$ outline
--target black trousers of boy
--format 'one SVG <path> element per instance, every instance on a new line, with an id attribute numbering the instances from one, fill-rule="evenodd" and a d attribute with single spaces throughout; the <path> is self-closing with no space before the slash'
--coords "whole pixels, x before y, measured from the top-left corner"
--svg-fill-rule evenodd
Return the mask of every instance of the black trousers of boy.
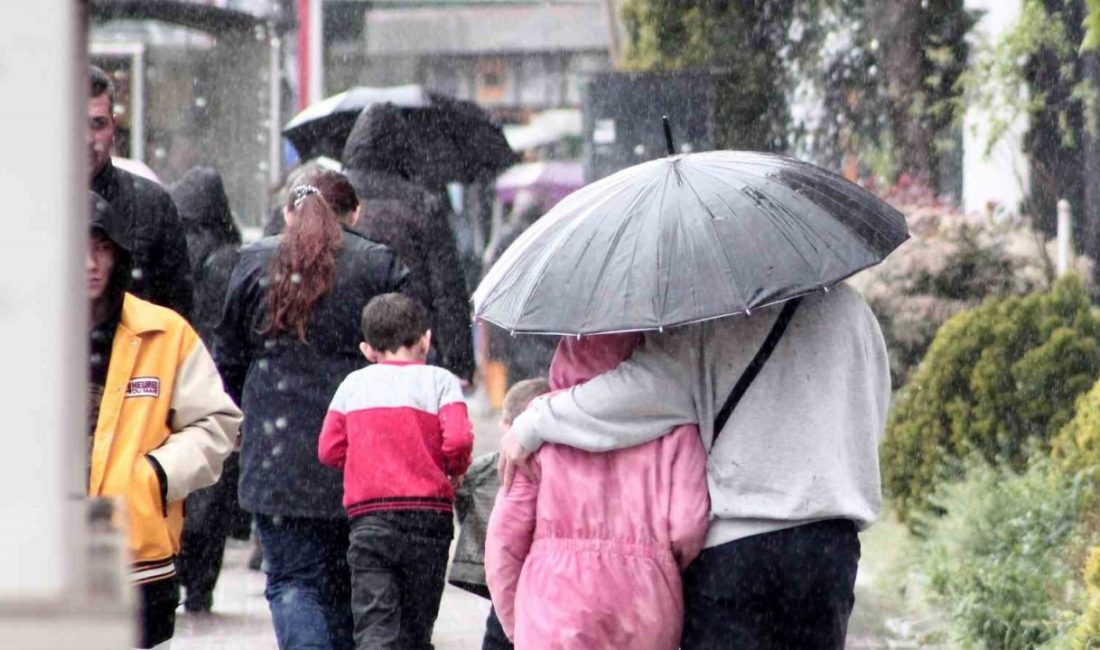
<path id="1" fill-rule="evenodd" d="M 352 520 L 348 556 L 352 582 L 352 610 L 355 621 L 354 635 L 357 648 L 361 650 L 430 650 L 432 633 L 437 616 L 444 585 L 450 543 L 454 533 L 452 513 L 436 511 L 390 511 L 362 515 Z"/>
<path id="2" fill-rule="evenodd" d="M 860 552 L 860 545 L 855 524 L 847 520 L 828 520 L 741 539 L 704 550 L 689 567 L 684 576 L 685 618 L 681 650 L 708 650 L 718 648 L 752 648 L 756 650 L 840 650 L 844 648 L 848 622 L 854 603 L 854 584 Z"/>
<path id="3" fill-rule="evenodd" d="M 139 624 L 138 628 L 139 638 L 137 648 L 147 649 L 152 648 L 171 639 L 174 635 L 175 618 L 180 596 L 179 582 L 177 577 L 173 576 L 168 578 L 138 585 Z"/>
<path id="4" fill-rule="evenodd" d="M 495 611 L 495 608 L 491 608 L 486 623 L 486 629 L 481 650 L 513 650 L 514 646 L 511 641 L 507 638 L 500 621 Z"/>

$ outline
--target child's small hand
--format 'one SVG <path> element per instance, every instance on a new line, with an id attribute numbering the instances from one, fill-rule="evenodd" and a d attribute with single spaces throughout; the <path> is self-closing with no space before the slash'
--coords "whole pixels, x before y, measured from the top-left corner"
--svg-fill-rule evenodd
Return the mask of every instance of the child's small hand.
<path id="1" fill-rule="evenodd" d="M 450 476 L 449 480 L 453 488 L 456 490 L 460 489 L 463 484 L 464 480 L 464 475 Z"/>

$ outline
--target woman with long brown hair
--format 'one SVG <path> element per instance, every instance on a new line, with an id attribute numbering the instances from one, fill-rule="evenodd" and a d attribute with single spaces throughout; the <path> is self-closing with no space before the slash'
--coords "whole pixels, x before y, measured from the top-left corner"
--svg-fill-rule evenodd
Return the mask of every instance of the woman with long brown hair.
<path id="1" fill-rule="evenodd" d="M 325 171 L 308 175 L 290 191 L 285 210 L 287 228 L 282 235 L 262 239 L 242 249 L 231 279 L 222 320 L 216 331 L 214 354 L 227 389 L 244 409 L 239 495 L 242 506 L 254 514 L 263 551 L 268 600 L 281 650 L 307 648 L 342 650 L 354 647 L 347 562 L 348 526 L 342 503 L 342 474 L 319 463 L 317 456 L 317 438 L 330 400 L 343 377 L 361 366 L 359 317 L 361 309 L 375 295 L 404 290 L 407 271 L 391 250 L 352 231 L 359 212 L 355 191 L 341 173 Z"/>

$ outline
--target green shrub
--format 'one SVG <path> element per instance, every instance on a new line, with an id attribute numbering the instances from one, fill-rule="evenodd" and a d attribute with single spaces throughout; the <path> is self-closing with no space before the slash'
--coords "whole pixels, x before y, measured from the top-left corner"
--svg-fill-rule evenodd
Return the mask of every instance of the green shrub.
<path id="1" fill-rule="evenodd" d="M 1080 622 L 1073 634 L 1073 650 L 1095 650 L 1100 648 L 1100 547 L 1093 547 L 1090 552 L 1085 568 L 1084 577 L 1088 595 L 1088 603 Z"/>
<path id="2" fill-rule="evenodd" d="M 1074 417 L 1059 433 L 1052 443 L 1054 457 L 1063 471 L 1075 472 L 1100 468 L 1100 381 L 1092 389 L 1078 399 Z"/>
<path id="3" fill-rule="evenodd" d="M 1096 340 L 1100 325 L 1079 279 L 1067 275 L 1048 292 L 990 300 L 976 308 L 959 313 L 944 324 L 913 378 L 900 392 L 888 423 L 881 454 L 885 489 L 894 498 L 900 519 L 909 523 L 911 513 L 927 510 L 943 512 L 928 501 L 937 489 L 966 475 L 960 460 L 975 453 L 988 462 L 1020 471 L 1026 466 L 1029 445 L 1035 440 L 1044 450 L 1058 431 L 1073 417 L 1075 400 L 1095 383 L 1100 365 L 1100 346 Z"/>
<path id="4" fill-rule="evenodd" d="M 958 647 L 1009 650 L 1042 647 L 1063 647 L 1086 597 L 1069 560 L 1089 530 L 1081 523 L 1095 485 L 1083 474 L 1076 477 L 1051 471 L 1051 463 L 1040 455 L 1041 461 L 1021 474 L 990 466 L 978 458 L 966 463 L 968 479 L 944 488 L 935 500 L 944 504 L 949 514 L 929 521 L 917 562 L 928 577 L 938 605 L 949 613 Z"/>

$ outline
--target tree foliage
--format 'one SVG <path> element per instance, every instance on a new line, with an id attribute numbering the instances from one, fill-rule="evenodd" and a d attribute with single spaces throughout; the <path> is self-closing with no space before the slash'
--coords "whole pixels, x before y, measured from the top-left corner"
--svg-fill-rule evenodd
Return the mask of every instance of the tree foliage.
<path id="1" fill-rule="evenodd" d="M 626 67 L 640 70 L 704 69 L 717 73 L 716 91 L 722 99 L 717 103 L 716 144 L 722 148 L 782 150 L 786 147 L 789 115 L 785 92 L 789 80 L 783 55 L 792 48 L 788 33 L 793 22 L 815 10 L 817 2 L 798 2 L 794 0 L 757 0 L 750 2 L 703 0 L 625 0 L 622 13 L 627 35 Z M 795 40 L 793 46 L 797 49 L 801 43 Z"/>
<path id="2" fill-rule="evenodd" d="M 935 512 L 931 498 L 942 485 L 961 479 L 965 473 L 961 461 L 972 453 L 995 465 L 1021 471 L 1027 464 L 1029 445 L 1036 444 L 1048 449 L 1051 439 L 1073 418 L 1075 399 L 1094 385 L 1100 369 L 1100 322 L 1078 277 L 1066 276 L 1048 292 L 989 300 L 977 308 L 959 313 L 945 323 L 913 378 L 901 391 L 889 420 L 881 452 L 885 489 L 894 499 L 903 522 L 918 512 Z"/>
<path id="3" fill-rule="evenodd" d="M 1085 31 L 1080 50 L 1081 54 L 1097 49 L 1100 45 L 1100 0 L 1086 0 L 1087 12 L 1086 16 L 1083 22 L 1083 27 Z"/>
<path id="4" fill-rule="evenodd" d="M 950 101 L 958 92 L 955 81 L 967 61 L 968 46 L 965 37 L 974 21 L 961 0 L 894 0 L 886 3 L 869 0 L 626 0 L 622 10 L 627 33 L 626 67 L 642 70 L 706 69 L 722 73 L 716 89 L 719 94 L 718 146 L 780 150 L 795 145 L 820 163 L 839 168 L 847 160 L 859 158 L 892 177 L 896 169 L 936 182 L 938 147 L 955 121 L 956 104 Z"/>

